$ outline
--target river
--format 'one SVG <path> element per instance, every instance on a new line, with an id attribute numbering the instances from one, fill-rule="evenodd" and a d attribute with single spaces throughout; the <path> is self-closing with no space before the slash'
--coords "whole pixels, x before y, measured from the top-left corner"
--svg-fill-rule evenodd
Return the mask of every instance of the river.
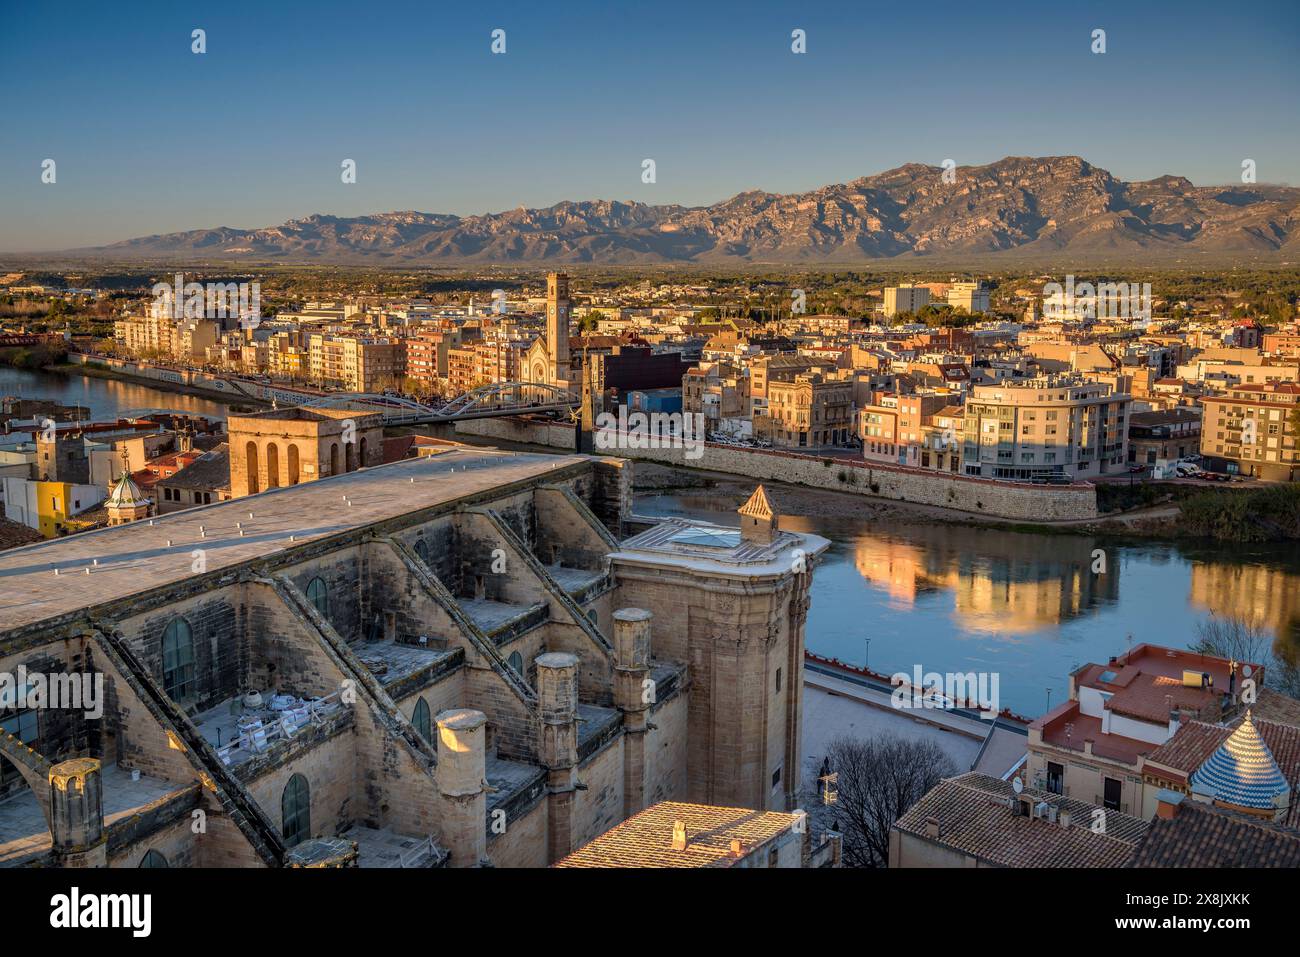
<path id="1" fill-rule="evenodd" d="M 221 402 L 156 388 L 134 382 L 94 377 L 72 372 L 34 371 L 0 365 L 0 395 L 52 400 L 71 405 L 81 405 L 89 408 L 93 418 L 112 418 L 125 411 L 149 409 L 167 409 L 186 412 L 224 420 L 228 412 L 227 406 Z"/>
<path id="2" fill-rule="evenodd" d="M 1214 613 L 1250 614 L 1275 635 L 1279 648 L 1294 649 L 1300 637 L 1300 550 L 1293 546 L 1211 546 L 1105 539 L 1069 534 L 1036 534 L 937 522 L 784 515 L 781 528 L 819 534 L 834 544 L 815 570 L 806 641 L 808 650 L 888 674 L 899 672 L 997 672 L 1002 706 L 1035 717 L 1068 697 L 1068 674 L 1082 663 L 1103 662 L 1141 641 L 1184 648 L 1197 638 L 1197 627 Z M 635 508 L 639 514 L 690 517 L 736 526 L 735 503 L 727 495 L 676 492 L 638 495 Z"/>
<path id="3" fill-rule="evenodd" d="M 1034 717 L 1066 698 L 1068 673 L 1082 663 L 1103 661 L 1141 640 L 1183 648 L 1196 639 L 1197 627 L 1213 613 L 1243 613 L 1257 618 L 1288 649 L 1300 642 L 1300 550 L 1294 546 L 1208 546 L 1015 532 L 986 527 L 875 518 L 784 515 L 782 528 L 817 533 L 834 543 L 816 570 L 807 629 L 808 650 L 881 671 L 997 671 L 1002 705 Z M 0 366 L 0 394 L 86 405 L 94 417 L 112 417 L 126 410 L 168 408 L 223 419 L 228 411 L 223 403 L 139 384 L 68 373 L 36 372 Z M 638 495 L 636 511 L 649 515 L 679 515 L 734 525 L 736 501 L 726 495 L 679 492 Z M 1100 548 L 1106 572 L 1093 573 Z"/>

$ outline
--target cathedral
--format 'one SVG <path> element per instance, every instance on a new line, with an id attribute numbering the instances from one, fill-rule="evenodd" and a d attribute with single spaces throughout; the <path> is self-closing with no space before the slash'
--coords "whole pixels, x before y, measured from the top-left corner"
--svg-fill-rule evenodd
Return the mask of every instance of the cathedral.
<path id="1" fill-rule="evenodd" d="M 786 861 L 774 843 L 796 838 L 804 635 L 813 567 L 828 541 L 785 530 L 762 489 L 740 510 L 741 528 L 672 519 L 650 522 L 631 514 L 631 462 L 453 447 L 439 454 L 361 470 L 4 552 L 0 562 L 0 866 L 121 867 L 514 867 L 609 859 L 608 846 L 660 829 L 668 856 L 680 824 L 693 848 L 729 808 L 748 808 L 772 823 L 762 856 L 721 843 L 719 862 Z M 568 310 L 562 282 L 553 276 L 556 326 Z M 571 855 L 631 820 L 586 858 Z M 36 684 L 63 692 L 57 701 L 28 694 Z"/>

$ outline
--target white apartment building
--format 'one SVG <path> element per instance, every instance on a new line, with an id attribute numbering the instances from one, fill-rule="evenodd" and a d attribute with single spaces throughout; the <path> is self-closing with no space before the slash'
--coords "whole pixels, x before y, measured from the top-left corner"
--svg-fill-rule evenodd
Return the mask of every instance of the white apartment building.
<path id="1" fill-rule="evenodd" d="M 973 387 L 966 403 L 962 470 L 965 475 L 1021 481 L 1077 481 L 1126 470 L 1130 395 L 1112 392 L 1111 386 L 1069 374 Z"/>
<path id="2" fill-rule="evenodd" d="M 928 287 L 909 284 L 902 284 L 895 287 L 885 287 L 884 292 L 884 315 L 891 318 L 901 312 L 916 312 L 929 303 L 930 299 L 930 291 Z"/>
<path id="3" fill-rule="evenodd" d="M 955 282 L 950 285 L 947 296 L 947 304 L 955 309 L 962 309 L 971 314 L 987 312 L 990 307 L 989 290 L 979 281 L 973 282 Z"/>

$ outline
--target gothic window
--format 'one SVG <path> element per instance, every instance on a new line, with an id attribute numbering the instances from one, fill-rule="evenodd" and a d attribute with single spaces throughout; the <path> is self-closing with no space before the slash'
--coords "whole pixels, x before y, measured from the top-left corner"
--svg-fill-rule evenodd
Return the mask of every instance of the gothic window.
<path id="1" fill-rule="evenodd" d="M 164 690 L 174 701 L 183 701 L 193 696 L 195 689 L 195 648 L 192 630 L 185 618 L 175 618 L 165 628 L 162 641 Z"/>
<path id="2" fill-rule="evenodd" d="M 282 814 L 282 833 L 287 846 L 293 847 L 310 837 L 310 788 L 307 780 L 302 774 L 293 774 L 283 791 L 281 800 Z"/>

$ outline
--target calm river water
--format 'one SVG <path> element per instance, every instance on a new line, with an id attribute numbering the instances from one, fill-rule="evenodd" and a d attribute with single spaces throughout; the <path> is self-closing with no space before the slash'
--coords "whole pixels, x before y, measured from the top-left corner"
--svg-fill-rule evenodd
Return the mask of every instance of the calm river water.
<path id="1" fill-rule="evenodd" d="M 1215 612 L 1253 614 L 1291 648 L 1300 636 L 1300 549 L 1294 547 L 1194 546 L 1138 541 L 1124 544 L 1080 535 L 1041 535 L 946 524 L 917 524 L 850 517 L 781 517 L 782 528 L 819 534 L 835 543 L 815 572 L 807 635 L 808 650 L 887 673 L 923 668 L 924 672 L 998 672 L 1002 706 L 1035 717 L 1068 696 L 1067 676 L 1078 664 L 1103 661 L 1142 640 L 1182 648 L 1195 641 L 1197 626 Z M 734 504 L 727 497 L 688 493 L 638 495 L 638 514 L 687 516 L 735 526 Z M 1105 552 L 1107 574 L 1093 574 L 1093 550 Z"/>
<path id="2" fill-rule="evenodd" d="M 54 400 L 71 405 L 81 405 L 90 408 L 93 418 L 110 417 L 125 411 L 161 408 L 192 413 L 225 420 L 228 409 L 220 402 L 167 391 L 131 382 L 97 378 L 74 373 L 32 371 L 0 366 L 0 395 Z"/>

